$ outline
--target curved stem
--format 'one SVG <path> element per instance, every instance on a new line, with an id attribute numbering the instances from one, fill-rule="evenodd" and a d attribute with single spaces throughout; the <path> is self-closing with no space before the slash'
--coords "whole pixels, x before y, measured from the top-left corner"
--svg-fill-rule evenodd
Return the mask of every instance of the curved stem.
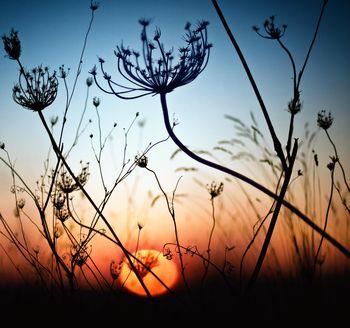
<path id="1" fill-rule="evenodd" d="M 208 261 L 206 262 L 204 262 L 204 272 L 201 281 L 202 289 L 204 285 L 204 283 L 208 273 L 209 263 L 211 259 L 211 245 L 212 239 L 216 224 L 215 211 L 214 200 L 213 196 L 211 199 L 212 213 L 212 225 L 211 230 L 209 236 L 207 248 L 207 257 Z"/>
<path id="2" fill-rule="evenodd" d="M 334 189 L 334 167 L 331 173 L 331 187 L 329 199 L 326 212 L 325 221 L 323 231 L 327 231 L 326 230 L 328 223 L 328 219 L 332 201 Z M 324 240 L 323 236 L 322 236 L 316 253 L 314 261 L 314 265 L 313 267 L 315 273 L 318 258 L 321 250 L 322 245 Z"/>
<path id="3" fill-rule="evenodd" d="M 227 23 L 225 18 L 216 0 L 212 0 L 212 2 L 230 40 L 234 47 L 245 70 L 247 76 L 251 84 L 262 111 L 270 133 L 272 138 L 275 150 L 282 164 L 282 166 L 286 171 L 287 166 L 282 147 L 280 142 L 276 134 L 264 102 L 251 72 L 243 54 Z"/>
<path id="4" fill-rule="evenodd" d="M 181 268 L 181 273 L 184 284 L 189 294 L 191 293 L 185 274 L 185 266 L 183 260 L 183 255 L 180 246 L 179 236 L 177 224 L 175 216 L 175 211 L 173 205 L 169 200 L 167 195 L 163 188 L 155 171 L 146 167 L 147 170 L 153 174 L 162 193 L 166 201 L 167 207 L 168 210 L 172 218 L 173 222 L 175 235 L 176 243 L 178 250 L 179 259 Z M 174 194 L 176 189 L 175 187 Z"/>
<path id="5" fill-rule="evenodd" d="M 219 164 L 212 162 L 201 157 L 189 150 L 177 137 L 174 133 L 172 127 L 170 123 L 168 111 L 165 94 L 160 94 L 162 108 L 164 121 L 168 134 L 179 148 L 190 157 L 196 161 L 210 167 L 230 175 L 243 181 L 264 193 L 273 199 L 278 200 L 279 196 L 257 182 L 242 174 Z M 293 205 L 287 201 L 283 199 L 282 202 L 283 205 L 295 214 L 314 230 L 321 235 L 329 242 L 348 258 L 350 258 L 350 251 L 346 248 L 334 238 L 327 233 L 309 218 Z"/>

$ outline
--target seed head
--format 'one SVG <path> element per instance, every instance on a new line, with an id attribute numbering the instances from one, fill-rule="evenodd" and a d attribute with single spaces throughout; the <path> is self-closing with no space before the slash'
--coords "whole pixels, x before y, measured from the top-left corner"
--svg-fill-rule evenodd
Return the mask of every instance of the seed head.
<path id="1" fill-rule="evenodd" d="M 140 19 L 139 22 L 142 26 L 141 37 L 142 47 L 142 51 L 138 52 L 125 47 L 121 43 L 114 52 L 117 59 L 118 70 L 121 75 L 131 86 L 122 85 L 114 81 L 104 68 L 104 62 L 99 61 L 100 68 L 108 86 L 108 91 L 99 84 L 96 77 L 97 73 L 96 65 L 90 72 L 94 78 L 96 85 L 103 91 L 123 99 L 133 99 L 145 96 L 151 94 L 163 94 L 171 92 L 176 88 L 187 84 L 195 80 L 207 65 L 212 44 L 208 43 L 207 34 L 207 29 L 209 22 L 203 20 L 198 22 L 196 27 L 191 28 L 191 24 L 187 23 L 185 27 L 186 31 L 184 38 L 183 38 L 187 45 L 179 49 L 178 62 L 174 63 L 175 59 L 173 52 L 173 48 L 167 51 L 160 39 L 162 35 L 161 30 L 157 27 L 152 41 L 148 37 L 147 30 L 150 20 Z M 143 60 L 139 60 L 142 55 Z"/>
<path id="2" fill-rule="evenodd" d="M 20 41 L 18 37 L 18 31 L 13 30 L 12 28 L 9 34 L 9 35 L 4 34 L 2 37 L 5 52 L 6 52 L 9 59 L 13 60 L 17 60 L 20 58 L 21 52 L 21 45 Z"/>
<path id="3" fill-rule="evenodd" d="M 139 167 L 143 168 L 147 167 L 148 162 L 148 158 L 144 155 L 140 156 L 139 158 L 139 156 L 135 156 L 135 161 Z"/>
<path id="4" fill-rule="evenodd" d="M 93 105 L 97 108 L 100 104 L 100 99 L 98 97 L 94 97 L 93 100 Z"/>
<path id="5" fill-rule="evenodd" d="M 21 70 L 19 77 L 19 82 L 13 88 L 13 98 L 16 103 L 25 108 L 35 111 L 40 111 L 51 105 L 54 101 L 56 99 L 58 87 L 58 82 L 55 70 L 53 74 L 50 74 L 48 67 L 37 66 L 39 67 L 34 67 L 31 71 Z"/>
<path id="6" fill-rule="evenodd" d="M 325 130 L 326 130 L 330 128 L 332 124 L 334 119 L 333 118 L 330 111 L 327 114 L 325 110 L 321 110 L 318 114 L 317 121 L 317 125 L 321 128 Z"/>
<path id="7" fill-rule="evenodd" d="M 89 87 L 93 84 L 93 78 L 92 77 L 88 77 L 86 80 L 86 84 L 88 88 Z"/>
<path id="8" fill-rule="evenodd" d="M 96 11 L 99 7 L 99 2 L 91 1 L 90 4 L 90 8 L 92 11 Z"/>
<path id="9" fill-rule="evenodd" d="M 218 184 L 214 181 L 209 185 L 207 185 L 207 188 L 209 193 L 211 197 L 211 199 L 213 199 L 221 194 L 223 191 L 224 184 L 222 182 L 219 184 Z"/>
<path id="10" fill-rule="evenodd" d="M 280 39 L 285 33 L 287 26 L 288 25 L 284 24 L 280 27 L 276 26 L 275 21 L 275 16 L 270 16 L 269 18 L 264 21 L 263 26 L 266 34 L 262 34 L 259 27 L 255 26 L 252 27 L 255 32 L 260 36 L 263 38 L 268 39 L 277 40 L 275 39 Z"/>

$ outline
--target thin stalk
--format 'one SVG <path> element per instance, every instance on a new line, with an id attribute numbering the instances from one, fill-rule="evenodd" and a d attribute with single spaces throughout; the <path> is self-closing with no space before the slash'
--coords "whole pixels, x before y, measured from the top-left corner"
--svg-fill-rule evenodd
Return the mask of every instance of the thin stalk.
<path id="1" fill-rule="evenodd" d="M 172 127 L 170 123 L 168 111 L 165 94 L 160 94 L 161 101 L 164 121 L 168 134 L 179 148 L 190 157 L 196 161 L 210 167 L 230 175 L 243 181 L 264 193 L 275 200 L 279 200 L 279 196 L 257 182 L 249 178 L 242 174 L 219 164 L 210 161 L 199 156 L 188 149 L 177 137 L 173 131 Z M 350 251 L 345 247 L 316 224 L 309 218 L 293 205 L 284 199 L 283 198 L 282 204 L 296 215 L 319 234 L 321 235 L 336 248 L 347 257 L 350 258 Z"/>
<path id="2" fill-rule="evenodd" d="M 207 260 L 209 261 L 204 262 L 204 271 L 201 281 L 202 288 L 204 285 L 204 283 L 208 273 L 209 263 L 209 262 L 211 259 L 211 244 L 214 231 L 216 225 L 215 210 L 214 201 L 214 197 L 211 198 L 212 216 L 212 221 L 213 221 L 209 237 L 208 241 L 207 250 L 206 249 L 207 255 Z"/>
<path id="3" fill-rule="evenodd" d="M 177 224 L 175 216 L 175 211 L 173 205 L 171 208 L 170 204 L 171 204 L 166 193 L 162 187 L 158 178 L 157 174 L 152 170 L 147 167 L 145 167 L 147 170 L 153 174 L 161 191 L 164 196 L 165 200 L 166 200 L 167 208 L 172 218 L 174 227 L 175 237 L 178 250 L 179 258 L 181 269 L 181 273 L 183 280 L 183 281 L 188 292 L 190 293 L 190 289 L 185 275 L 185 267 L 183 261 L 183 255 L 180 246 L 179 236 Z"/>
<path id="4" fill-rule="evenodd" d="M 236 51 L 243 66 L 247 76 L 252 86 L 254 92 L 261 108 L 263 114 L 269 130 L 274 146 L 274 148 L 278 156 L 281 161 L 283 169 L 285 170 L 287 169 L 287 165 L 281 143 L 280 142 L 277 136 L 270 118 L 266 107 L 255 81 L 251 72 L 244 56 L 237 42 L 232 33 L 222 12 L 216 0 L 212 0 L 215 9 L 223 25 L 225 30 L 228 35 L 230 40 Z"/>
<path id="5" fill-rule="evenodd" d="M 324 226 L 323 230 L 326 231 L 326 230 L 328 223 L 329 214 L 331 206 L 334 190 L 334 177 L 335 167 L 334 167 L 331 172 L 331 187 L 329 199 L 326 212 Z M 318 259 L 321 249 L 324 239 L 322 235 L 314 260 L 314 267 L 313 265 L 314 272 L 315 272 Z"/>
<path id="6" fill-rule="evenodd" d="M 44 127 L 48 134 L 49 138 L 57 157 L 60 158 L 63 164 L 75 182 L 96 211 L 97 211 L 111 233 L 116 240 L 118 245 L 121 249 L 125 255 L 125 256 L 133 269 L 138 280 L 148 296 L 151 300 L 153 298 L 144 282 L 142 278 L 139 274 L 133 263 L 127 250 L 123 245 L 119 238 L 110 224 L 103 214 L 102 214 L 97 206 L 89 194 L 81 184 L 80 182 L 74 174 L 60 150 L 54 138 L 51 133 L 51 132 L 41 111 L 38 111 L 39 117 Z"/>

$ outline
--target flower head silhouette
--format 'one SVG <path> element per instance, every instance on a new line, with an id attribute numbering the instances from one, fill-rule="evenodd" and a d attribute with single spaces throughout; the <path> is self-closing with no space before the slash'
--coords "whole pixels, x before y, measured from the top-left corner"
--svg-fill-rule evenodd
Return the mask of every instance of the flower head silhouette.
<path id="1" fill-rule="evenodd" d="M 4 48 L 6 52 L 9 59 L 13 60 L 17 60 L 20 58 L 21 52 L 21 45 L 20 41 L 18 37 L 18 32 L 13 29 L 12 29 L 9 34 L 10 35 L 3 35 L 2 37 Z"/>
<path id="2" fill-rule="evenodd" d="M 317 123 L 319 127 L 325 130 L 328 130 L 331 126 L 333 124 L 333 120 L 334 120 L 332 115 L 331 112 L 328 112 L 328 114 L 325 110 L 321 110 L 318 114 L 317 119 Z"/>
<path id="3" fill-rule="evenodd" d="M 253 26 L 253 30 L 260 36 L 262 37 L 262 38 L 275 40 L 276 39 L 280 39 L 285 33 L 287 26 L 288 25 L 284 24 L 280 27 L 276 26 L 275 21 L 275 16 L 270 16 L 269 18 L 264 21 L 263 25 L 265 32 L 265 34 L 260 33 L 260 28 L 256 26 Z"/>
<path id="4" fill-rule="evenodd" d="M 38 66 L 29 71 L 26 71 L 23 69 L 20 70 L 19 81 L 13 88 L 13 98 L 15 102 L 25 108 L 35 111 L 40 111 L 47 107 L 51 105 L 57 96 L 58 82 L 56 75 L 56 72 L 50 74 L 48 67 Z"/>
<path id="5" fill-rule="evenodd" d="M 104 61 L 101 57 L 99 60 L 101 71 L 108 84 L 109 90 L 104 89 L 99 83 L 96 78 L 97 74 L 97 68 L 95 65 L 90 72 L 94 77 L 97 86 L 106 93 L 112 94 L 124 99 L 135 99 L 150 94 L 165 94 L 171 92 L 176 88 L 187 84 L 195 80 L 200 73 L 205 69 L 209 59 L 211 45 L 207 39 L 207 26 L 210 24 L 205 20 L 198 22 L 195 28 L 191 29 L 191 24 L 187 23 L 185 27 L 186 31 L 184 38 L 186 45 L 178 49 L 178 60 L 176 63 L 173 53 L 173 48 L 167 51 L 161 41 L 161 30 L 156 28 L 152 41 L 148 35 L 147 28 L 149 25 L 150 21 L 145 19 L 140 19 L 139 22 L 142 26 L 141 38 L 142 46 L 141 55 L 139 52 L 125 48 L 122 43 L 114 52 L 117 59 L 118 70 L 122 77 L 130 83 L 129 87 L 114 81 L 104 68 Z"/>

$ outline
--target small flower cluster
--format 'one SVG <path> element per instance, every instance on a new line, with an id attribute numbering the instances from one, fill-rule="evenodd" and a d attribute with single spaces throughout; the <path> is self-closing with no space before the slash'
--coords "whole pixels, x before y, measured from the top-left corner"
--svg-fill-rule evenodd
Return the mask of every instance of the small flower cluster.
<path id="1" fill-rule="evenodd" d="M 213 199 L 218 196 L 223 192 L 224 184 L 222 182 L 219 184 L 218 184 L 214 181 L 209 185 L 208 184 L 207 189 L 211 197 L 211 199 Z"/>
<path id="2" fill-rule="evenodd" d="M 144 266 L 140 263 L 135 261 L 134 266 L 135 268 L 138 272 L 142 279 L 143 278 L 149 273 L 149 269 L 151 269 L 159 265 L 159 261 L 157 257 L 158 256 L 156 256 L 150 252 L 143 254 L 139 252 L 135 255 L 144 265 Z M 128 264 L 131 270 L 132 269 L 129 263 Z"/>
<path id="3" fill-rule="evenodd" d="M 100 104 L 101 103 L 100 98 L 96 97 L 94 97 L 93 100 L 93 104 L 96 108 L 97 110 L 97 108 Z"/>
<path id="4" fill-rule="evenodd" d="M 300 112 L 302 107 L 302 104 L 300 100 L 300 92 L 297 92 L 296 96 L 292 99 L 290 101 L 288 104 L 288 112 L 295 115 L 296 114 Z"/>
<path id="5" fill-rule="evenodd" d="M 269 18 L 264 21 L 263 26 L 265 30 L 266 34 L 264 34 L 260 33 L 260 28 L 256 26 L 253 26 L 253 30 L 260 36 L 263 38 L 268 39 L 277 40 L 275 39 L 280 39 L 285 33 L 287 26 L 288 25 L 284 24 L 280 27 L 275 26 L 275 16 L 270 16 Z"/>
<path id="6" fill-rule="evenodd" d="M 117 278 L 119 277 L 122 267 L 123 261 L 121 261 L 118 263 L 116 263 L 113 259 L 110 264 L 110 274 L 113 280 L 119 279 Z"/>
<path id="7" fill-rule="evenodd" d="M 80 189 L 80 186 L 84 186 L 87 182 L 90 174 L 89 171 L 89 166 L 87 165 L 83 166 L 81 171 L 78 176 L 77 174 L 77 179 L 80 183 L 76 183 L 70 175 L 69 173 L 64 170 L 61 172 L 60 176 L 60 180 L 58 183 L 58 189 L 63 192 L 61 193 L 68 194 Z"/>
<path id="8" fill-rule="evenodd" d="M 147 166 L 148 162 L 148 158 L 144 155 L 140 155 L 142 156 L 135 156 L 135 161 L 138 166 L 142 168 L 148 167 Z"/>
<path id="9" fill-rule="evenodd" d="M 85 264 L 91 253 L 92 249 L 92 248 L 85 244 L 77 244 L 71 247 L 71 259 L 72 265 L 77 265 L 80 267 L 81 267 Z"/>
<path id="10" fill-rule="evenodd" d="M 17 206 L 19 209 L 23 209 L 26 203 L 24 198 L 20 198 L 17 202 Z"/>
<path id="11" fill-rule="evenodd" d="M 19 79 L 19 83 L 13 87 L 13 98 L 16 103 L 25 108 L 35 111 L 40 111 L 47 107 L 51 105 L 56 98 L 58 86 L 58 82 L 55 70 L 53 74 L 50 74 L 48 67 L 39 66 L 34 68 L 30 71 L 26 71 L 23 69 L 21 69 Z"/>
<path id="12" fill-rule="evenodd" d="M 13 60 L 17 60 L 20 58 L 21 52 L 21 45 L 20 41 L 18 37 L 18 31 L 13 30 L 12 28 L 9 35 L 3 35 L 2 38 L 5 52 L 6 52 L 9 59 Z"/>
<path id="13" fill-rule="evenodd" d="M 337 162 L 339 162 L 339 159 L 337 157 L 331 156 L 330 155 L 331 163 L 330 161 L 327 165 L 327 168 L 331 171 L 333 171 Z"/>
<path id="14" fill-rule="evenodd" d="M 62 223 L 66 221 L 70 216 L 69 212 L 66 207 L 66 196 L 61 192 L 57 192 L 52 198 L 52 203 L 54 210 L 54 214 L 57 219 L 62 222 Z"/>
<path id="15" fill-rule="evenodd" d="M 325 110 L 323 110 L 318 113 L 317 122 L 318 126 L 323 129 L 326 130 L 328 130 L 331 126 L 333 124 L 333 120 L 334 120 L 331 114 L 331 112 L 328 112 L 328 115 Z"/>
<path id="16" fill-rule="evenodd" d="M 186 31 L 184 39 L 187 44 L 185 47 L 179 48 L 179 61 L 174 63 L 173 49 L 166 50 L 160 40 L 161 36 L 160 28 L 156 28 L 154 35 L 153 40 L 149 39 L 147 32 L 147 28 L 150 21 L 142 18 L 139 22 L 142 26 L 141 38 L 142 44 L 142 49 L 141 53 L 125 48 L 122 43 L 114 53 L 117 59 L 118 70 L 122 77 L 132 84 L 132 86 L 124 86 L 112 80 L 110 75 L 104 70 L 104 61 L 101 57 L 99 60 L 101 70 L 110 90 L 108 91 L 101 87 L 96 78 L 97 70 L 95 65 L 90 72 L 94 77 L 96 85 L 103 91 L 109 94 L 113 94 L 124 99 L 135 99 L 150 94 L 164 94 L 170 92 L 176 88 L 187 84 L 193 81 L 205 68 L 209 59 L 210 49 L 213 45 L 207 42 L 207 26 L 210 24 L 206 21 L 200 21 L 194 29 L 191 29 L 191 24 L 187 23 L 185 27 Z M 121 88 L 123 91 L 117 91 L 116 88 Z M 143 68 L 141 62 L 145 64 Z"/>
<path id="17" fill-rule="evenodd" d="M 173 255 L 169 247 L 164 247 L 163 250 L 163 257 L 164 257 L 168 260 L 172 260 L 173 256 Z"/>

